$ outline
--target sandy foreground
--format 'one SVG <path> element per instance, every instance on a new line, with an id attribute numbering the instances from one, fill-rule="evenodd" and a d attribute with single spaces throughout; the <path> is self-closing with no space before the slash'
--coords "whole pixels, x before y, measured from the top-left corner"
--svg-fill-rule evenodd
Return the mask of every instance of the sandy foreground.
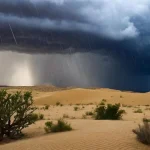
<path id="1" fill-rule="evenodd" d="M 137 141 L 135 134 L 132 133 L 132 129 L 137 128 L 139 123 L 142 123 L 142 118 L 145 117 L 150 118 L 150 93 L 146 93 L 142 94 L 141 93 L 123 92 L 115 90 L 105 89 L 66 89 L 68 90 L 53 89 L 53 90 L 44 88 L 46 89 L 38 88 L 32 88 L 33 96 L 35 101 L 35 105 L 39 108 L 35 113 L 44 114 L 44 120 L 37 121 L 35 124 L 24 130 L 24 132 L 26 135 L 24 139 L 16 141 L 12 141 L 0 143 L 0 150 L 138 150 L 149 150 L 150 147 L 144 145 Z M 119 103 L 123 104 L 122 109 L 126 110 L 127 114 L 123 116 L 123 120 L 117 121 L 100 121 L 94 120 L 89 116 L 83 117 L 87 111 L 94 111 L 96 104 L 100 103 L 102 99 L 106 99 L 108 103 Z M 51 120 L 55 122 L 58 118 L 63 118 L 63 116 L 68 116 L 64 118 L 73 127 L 73 131 L 61 133 L 54 133 L 46 134 L 44 130 L 44 126 L 45 122 Z M 50 105 L 49 110 L 43 110 L 42 108 L 44 104 Z M 142 109 L 143 113 L 135 113 L 133 112 L 139 108 Z M 21 89 L 11 88 L 7 91 L 14 92 Z M 64 105 L 62 106 L 56 106 L 57 101 Z M 27 88 L 21 88 L 22 92 L 28 90 Z M 78 107 L 80 109 L 74 112 L 74 107 Z"/>

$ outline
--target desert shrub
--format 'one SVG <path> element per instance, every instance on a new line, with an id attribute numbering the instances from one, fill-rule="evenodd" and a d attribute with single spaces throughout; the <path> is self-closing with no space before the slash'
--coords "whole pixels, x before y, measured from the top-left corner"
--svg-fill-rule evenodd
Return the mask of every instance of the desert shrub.
<path id="1" fill-rule="evenodd" d="M 101 101 L 99 105 L 105 105 L 105 102 L 103 100 L 102 103 Z"/>
<path id="2" fill-rule="evenodd" d="M 86 105 L 93 105 L 93 103 L 89 103 Z"/>
<path id="3" fill-rule="evenodd" d="M 71 125 L 64 121 L 65 120 L 59 119 L 56 124 L 53 124 L 53 122 L 46 122 L 45 125 L 47 127 L 44 128 L 46 133 L 53 132 L 63 132 L 72 130 L 72 129 Z"/>
<path id="4" fill-rule="evenodd" d="M 150 123 L 147 121 L 143 120 L 143 125 L 139 125 L 139 128 L 138 129 L 134 129 L 133 132 L 134 133 L 137 135 L 137 139 L 141 142 L 145 144 L 150 145 Z"/>
<path id="5" fill-rule="evenodd" d="M 44 114 L 39 114 L 38 118 L 39 120 L 43 120 L 44 118 Z"/>
<path id="6" fill-rule="evenodd" d="M 45 105 L 44 109 L 47 110 L 49 109 L 49 105 Z"/>
<path id="7" fill-rule="evenodd" d="M 35 113 L 32 114 L 32 120 L 33 118 L 36 122 L 39 118 L 39 115 Z"/>
<path id="8" fill-rule="evenodd" d="M 144 112 L 140 109 L 138 109 L 133 112 L 135 113 L 142 113 Z"/>
<path id="9" fill-rule="evenodd" d="M 78 106 L 82 104 L 78 103 L 76 105 Z"/>
<path id="10" fill-rule="evenodd" d="M 56 102 L 56 106 L 59 106 L 61 103 L 60 102 Z"/>
<path id="11" fill-rule="evenodd" d="M 150 119 L 144 118 L 143 117 L 143 122 L 150 122 Z"/>
<path id="12" fill-rule="evenodd" d="M 94 115 L 94 113 L 90 111 L 86 111 L 88 112 L 84 113 L 88 116 L 90 116 Z"/>
<path id="13" fill-rule="evenodd" d="M 74 108 L 74 112 L 75 111 L 79 110 L 79 107 L 75 106 Z"/>
<path id="14" fill-rule="evenodd" d="M 102 102 L 107 102 L 107 100 L 106 99 L 102 99 Z"/>
<path id="15" fill-rule="evenodd" d="M 98 120 L 110 120 L 108 119 L 113 120 L 118 120 L 122 118 L 122 116 L 125 112 L 124 110 L 120 110 L 120 104 L 114 104 L 116 105 L 108 104 L 106 105 L 108 106 L 102 105 L 98 105 L 96 109 L 95 110 L 95 119 Z"/>
<path id="16" fill-rule="evenodd" d="M 45 125 L 44 129 L 46 133 L 49 133 L 52 125 L 54 124 L 50 121 L 49 121 L 45 123 Z"/>
<path id="17" fill-rule="evenodd" d="M 33 106 L 33 101 L 31 92 L 26 92 L 23 94 L 20 93 L 22 92 L 17 92 L 13 94 L 8 94 L 7 91 L 3 90 L 1 90 L 0 93 L 0 140 L 3 140 L 4 136 L 6 136 L 9 138 L 15 139 L 20 138 L 23 134 L 22 135 L 22 130 L 32 124 L 37 120 L 37 116 L 34 114 L 32 113 L 37 109 Z"/>

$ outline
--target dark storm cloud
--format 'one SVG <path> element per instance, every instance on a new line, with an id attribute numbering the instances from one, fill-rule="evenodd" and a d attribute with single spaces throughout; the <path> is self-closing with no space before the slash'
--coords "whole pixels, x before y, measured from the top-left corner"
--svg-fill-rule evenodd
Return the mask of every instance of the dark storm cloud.
<path id="1" fill-rule="evenodd" d="M 97 1 L 99 0 L 42 0 L 44 1 L 36 0 L 0 0 L 0 13 L 1 33 L 4 30 L 9 30 L 8 24 L 12 25 L 14 29 L 18 29 L 20 27 L 21 32 L 26 32 L 26 28 L 32 30 L 32 31 L 36 29 L 38 30 L 51 31 L 49 30 L 64 31 L 75 31 L 91 33 L 99 36 L 100 37 L 104 37 L 115 40 L 121 40 L 131 38 L 135 38 L 141 34 L 140 30 L 136 27 L 135 23 L 131 18 L 137 17 L 142 18 L 149 13 L 149 8 L 150 2 L 147 0 L 143 0 L 142 2 L 138 0 L 134 0 L 131 2 L 128 0 L 124 2 L 123 0 L 115 1 L 110 2 L 105 0 Z"/>
<path id="2" fill-rule="evenodd" d="M 107 0 L 0 0 L 0 51 L 6 51 L 4 52 L 0 52 L 1 75 L 6 77 L 4 81 L 2 77 L 0 83 L 5 84 L 14 85 L 18 84 L 23 85 L 28 85 L 48 83 L 52 83 L 59 86 L 84 86 L 82 87 L 96 86 L 107 87 L 139 91 L 150 89 L 149 85 L 150 63 L 150 54 L 149 50 L 150 44 L 150 21 L 149 17 L 150 9 L 150 0 L 111 0 L 113 1 Z M 8 78 L 12 71 L 13 72 L 12 80 Z M 18 52 L 20 53 L 12 53 L 7 51 Z M 25 76 L 26 77 L 22 80 L 21 76 Z M 33 54 L 31 59 L 29 54 Z M 10 59 L 9 62 L 5 60 Z"/>

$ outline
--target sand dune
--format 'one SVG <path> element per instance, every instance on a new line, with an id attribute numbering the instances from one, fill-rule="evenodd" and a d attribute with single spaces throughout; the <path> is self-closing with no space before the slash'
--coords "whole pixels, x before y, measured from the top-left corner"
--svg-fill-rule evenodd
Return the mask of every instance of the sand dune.
<path id="1" fill-rule="evenodd" d="M 141 93 L 123 92 L 115 90 L 107 89 L 79 89 L 81 88 L 72 89 L 54 90 L 46 89 L 32 88 L 33 96 L 35 100 L 35 105 L 37 105 L 39 109 L 35 112 L 44 114 L 45 120 L 39 121 L 35 124 L 24 130 L 24 133 L 28 135 L 24 139 L 17 141 L 11 141 L 8 143 L 1 143 L 0 150 L 149 150 L 150 147 L 144 145 L 137 141 L 135 134 L 132 133 L 132 129 L 138 128 L 138 124 L 142 122 L 143 117 L 150 118 L 150 106 L 144 106 L 146 105 L 150 105 L 150 93 Z M 83 118 L 83 115 L 88 111 L 94 111 L 96 104 L 100 102 L 102 99 L 106 99 L 108 103 L 119 103 L 128 105 L 132 105 L 128 107 L 121 106 L 128 113 L 123 116 L 123 120 L 117 121 L 98 121 L 94 120 L 90 117 Z M 70 132 L 61 133 L 53 134 L 45 134 L 44 129 L 44 125 L 47 120 L 55 121 L 60 118 L 62 118 L 64 114 L 68 115 L 68 118 L 65 118 L 72 126 L 74 130 Z M 50 109 L 46 110 L 41 109 L 45 103 L 46 104 L 50 105 Z M 7 90 L 12 93 L 20 89 L 19 87 Z M 143 113 L 135 113 L 133 112 L 139 108 L 142 109 Z M 60 102 L 64 106 L 55 106 L 56 102 Z M 75 106 L 79 107 L 79 111 L 74 111 Z M 23 92 L 30 89 L 25 88 L 21 88 Z"/>
<path id="2" fill-rule="evenodd" d="M 74 104 L 81 103 L 85 104 L 92 103 L 99 103 L 102 99 L 106 99 L 109 103 L 118 103 L 130 105 L 146 105 L 150 104 L 150 93 L 141 93 L 123 92 L 114 90 L 106 89 L 98 89 L 94 90 L 90 89 L 73 89 L 69 90 L 59 91 L 54 92 L 50 92 L 42 94 L 43 93 L 39 93 L 39 95 L 35 95 L 35 104 L 41 105 L 44 104 L 56 104 L 57 100 L 58 101 L 64 104 Z"/>

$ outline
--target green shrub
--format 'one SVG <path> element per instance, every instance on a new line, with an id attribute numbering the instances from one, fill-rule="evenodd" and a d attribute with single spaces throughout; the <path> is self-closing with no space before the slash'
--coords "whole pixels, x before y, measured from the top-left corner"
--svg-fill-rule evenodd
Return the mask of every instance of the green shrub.
<path id="1" fill-rule="evenodd" d="M 143 117 L 143 122 L 150 122 L 150 119 L 144 118 Z"/>
<path id="2" fill-rule="evenodd" d="M 138 109 L 133 112 L 135 113 L 142 113 L 144 112 L 140 109 Z"/>
<path id="3" fill-rule="evenodd" d="M 122 115 L 126 112 L 123 110 L 119 110 L 120 108 L 120 104 L 114 104 L 116 105 L 108 104 L 107 105 L 107 106 L 102 105 L 98 105 L 96 109 L 95 110 L 95 119 L 98 120 L 118 120 L 122 118 Z"/>
<path id="4" fill-rule="evenodd" d="M 102 102 L 107 102 L 107 100 L 106 99 L 102 99 Z"/>
<path id="5" fill-rule="evenodd" d="M 143 120 L 143 125 L 141 126 L 140 124 L 138 129 L 134 129 L 133 132 L 134 133 L 137 135 L 137 139 L 141 142 L 145 144 L 150 145 L 150 125 L 148 121 Z"/>
<path id="6" fill-rule="evenodd" d="M 44 109 L 47 110 L 49 109 L 49 105 L 45 105 Z"/>
<path id="7" fill-rule="evenodd" d="M 72 130 L 72 129 L 71 125 L 64 121 L 65 120 L 59 119 L 57 122 L 57 124 L 53 124 L 52 122 L 46 122 L 45 125 L 47 127 L 44 128 L 46 133 L 53 132 L 63 132 Z"/>
<path id="8" fill-rule="evenodd" d="M 94 113 L 90 111 L 87 111 L 86 114 L 87 116 L 91 116 L 95 114 Z"/>
<path id="9" fill-rule="evenodd" d="M 59 106 L 61 103 L 60 102 L 56 102 L 56 106 Z"/>
<path id="10" fill-rule="evenodd" d="M 32 124 L 37 120 L 37 116 L 34 114 L 33 114 L 36 109 L 33 105 L 32 93 L 30 92 L 26 92 L 23 94 L 20 93 L 22 92 L 17 92 L 13 94 L 8 94 L 7 91 L 3 90 L 1 90 L 0 93 L 0 141 L 3 140 L 4 136 L 6 136 L 9 138 L 15 139 L 20 138 L 23 134 L 22 135 L 22 130 Z"/>
<path id="11" fill-rule="evenodd" d="M 52 125 L 54 124 L 50 121 L 49 121 L 45 123 L 45 125 L 44 129 L 46 133 L 49 133 Z"/>
<path id="12" fill-rule="evenodd" d="M 105 102 L 103 100 L 102 103 L 101 101 L 99 105 L 105 105 Z"/>
<path id="13" fill-rule="evenodd" d="M 74 108 L 74 112 L 75 111 L 79 110 L 79 107 L 75 106 Z"/>
<path id="14" fill-rule="evenodd" d="M 40 118 L 39 117 L 38 114 L 34 113 L 32 115 L 32 119 L 36 121 Z"/>
<path id="15" fill-rule="evenodd" d="M 43 120 L 44 119 L 44 115 L 43 114 L 39 114 L 38 118 L 39 120 Z"/>

